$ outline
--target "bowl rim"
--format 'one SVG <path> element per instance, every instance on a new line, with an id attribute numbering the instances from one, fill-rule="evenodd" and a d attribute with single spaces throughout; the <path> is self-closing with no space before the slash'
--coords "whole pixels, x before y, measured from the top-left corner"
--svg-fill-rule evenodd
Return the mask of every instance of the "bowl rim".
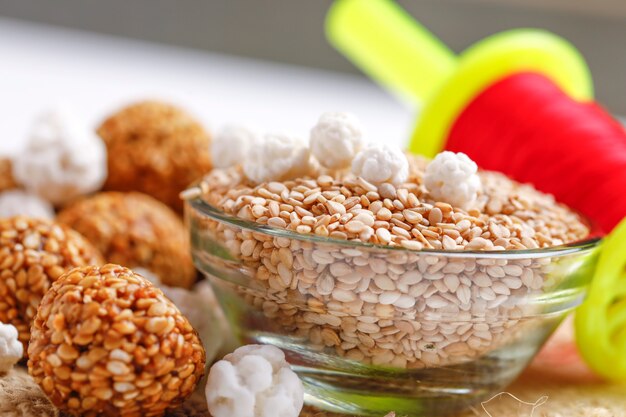
<path id="1" fill-rule="evenodd" d="M 380 250 L 418 254 L 452 257 L 464 257 L 522 259 L 561 256 L 593 250 L 598 248 L 604 240 L 600 237 L 592 235 L 585 239 L 547 248 L 481 251 L 477 250 L 449 250 L 429 249 L 413 250 L 398 246 L 392 246 L 319 236 L 314 234 L 301 234 L 290 230 L 267 225 L 263 225 L 228 214 L 208 203 L 200 197 L 185 200 L 185 206 L 213 219 L 242 229 L 275 237 L 280 237 L 302 241 L 343 246 L 348 249 Z"/>

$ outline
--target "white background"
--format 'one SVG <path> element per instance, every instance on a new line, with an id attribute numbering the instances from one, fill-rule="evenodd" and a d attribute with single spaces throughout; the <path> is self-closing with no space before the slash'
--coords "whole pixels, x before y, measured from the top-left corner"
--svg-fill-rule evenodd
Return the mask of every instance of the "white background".
<path id="1" fill-rule="evenodd" d="M 307 137 L 309 130 L 323 111 L 344 110 L 356 113 L 364 121 L 370 140 L 404 144 L 413 124 L 413 111 L 365 79 L 353 76 L 158 45 L 27 23 L 0 18 L 0 154 L 12 154 L 22 146 L 32 120 L 37 114 L 58 103 L 68 106 L 95 128 L 104 117 L 126 103 L 148 98 L 158 98 L 176 103 L 189 110 L 211 130 L 225 123 L 242 123 L 265 130 L 283 130 Z"/>

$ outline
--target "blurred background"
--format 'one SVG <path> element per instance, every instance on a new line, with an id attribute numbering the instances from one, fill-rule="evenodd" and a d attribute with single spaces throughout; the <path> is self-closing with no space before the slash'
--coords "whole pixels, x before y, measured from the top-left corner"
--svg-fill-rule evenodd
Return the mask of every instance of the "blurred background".
<path id="1" fill-rule="evenodd" d="M 15 143 L 33 108 L 63 99 L 80 108 L 96 123 L 103 113 L 125 102 L 151 95 L 174 100 L 198 113 L 210 126 L 236 120 L 262 127 L 307 130 L 320 112 L 333 109 L 354 111 L 367 121 L 372 136 L 387 136 L 398 143 L 404 140 L 413 123 L 413 111 L 370 83 L 349 63 L 327 44 L 323 34 L 323 20 L 332 0 L 120 0 L 98 1 L 72 0 L 0 0 L 0 110 L 4 116 L 10 111 L 9 126 L 0 142 Z M 573 42 L 584 54 L 593 72 L 598 99 L 616 114 L 626 114 L 626 2 L 621 0 L 400 0 L 400 4 L 455 50 L 460 51 L 480 38 L 498 31 L 518 27 L 537 27 L 551 30 Z"/>

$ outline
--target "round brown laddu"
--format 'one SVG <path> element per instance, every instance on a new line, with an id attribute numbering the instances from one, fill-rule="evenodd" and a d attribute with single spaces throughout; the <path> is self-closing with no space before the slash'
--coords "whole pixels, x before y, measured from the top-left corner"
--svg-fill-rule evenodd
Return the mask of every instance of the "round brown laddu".
<path id="1" fill-rule="evenodd" d="M 91 417 L 100 416 L 162 416 L 168 408 L 175 408 L 191 395 L 204 373 L 205 352 L 197 333 L 175 305 L 161 291 L 145 278 L 119 265 L 108 264 L 101 267 L 83 267 L 70 270 L 55 282 L 42 300 L 33 323 L 28 351 L 29 355 L 28 368 L 30 374 L 56 406 L 70 415 Z"/>
<path id="2" fill-rule="evenodd" d="M 169 207 L 147 195 L 135 192 L 102 192 L 75 202 L 62 210 L 57 217 L 58 221 L 69 226 L 83 235 L 99 249 L 107 262 L 119 264 L 131 268 L 142 267 L 158 276 L 162 283 L 171 286 L 190 288 L 196 280 L 196 272 L 191 259 L 189 240 L 182 221 Z"/>
<path id="3" fill-rule="evenodd" d="M 12 163 L 11 159 L 7 158 L 0 158 L 0 192 L 7 190 L 14 189 L 19 187 L 12 173 Z"/>
<path id="4" fill-rule="evenodd" d="M 170 206 L 180 213 L 184 205 L 178 195 L 189 185 L 211 169 L 210 136 L 198 122 L 184 111 L 170 104 L 154 101 L 145 101 L 128 106 L 107 118 L 98 129 L 98 133 L 106 143 L 108 158 L 108 177 L 104 186 L 104 190 L 127 191 L 139 191 L 150 195 Z"/>
<path id="5" fill-rule="evenodd" d="M 0 322 L 14 325 L 18 329 L 19 339 L 24 345 L 24 353 L 30 336 L 30 327 L 40 301 L 55 280 L 68 270 L 75 267 L 103 263 L 102 256 L 83 236 L 64 225 L 47 220 L 19 217 L 0 219 Z"/>

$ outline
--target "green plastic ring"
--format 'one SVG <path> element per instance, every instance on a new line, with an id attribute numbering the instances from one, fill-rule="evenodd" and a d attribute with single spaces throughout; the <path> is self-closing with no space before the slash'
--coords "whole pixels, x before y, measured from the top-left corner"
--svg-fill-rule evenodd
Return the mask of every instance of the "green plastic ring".
<path id="1" fill-rule="evenodd" d="M 587 363 L 594 371 L 608 379 L 619 381 L 626 381 L 626 218 L 611 233 L 602 245 L 598 262 L 586 301 L 576 312 L 575 324 L 577 344 L 580 352 Z"/>
<path id="2" fill-rule="evenodd" d="M 516 29 L 491 36 L 471 46 L 460 56 L 457 69 L 424 106 L 410 142 L 409 150 L 432 158 L 443 149 L 448 135 L 456 119 L 471 101 L 491 85 L 507 76 L 521 72 L 538 72 L 550 78 L 576 101 L 587 101 L 593 99 L 593 86 L 590 72 L 582 56 L 571 44 L 559 37 L 543 30 L 527 29 Z"/>

